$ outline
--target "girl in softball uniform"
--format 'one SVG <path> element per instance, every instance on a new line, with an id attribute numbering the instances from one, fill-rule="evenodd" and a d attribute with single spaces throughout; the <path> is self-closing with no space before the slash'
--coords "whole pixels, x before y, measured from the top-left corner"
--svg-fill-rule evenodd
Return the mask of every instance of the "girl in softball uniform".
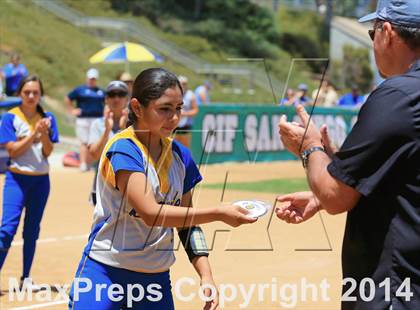
<path id="1" fill-rule="evenodd" d="M 169 269 L 175 261 L 173 228 L 178 227 L 178 233 L 190 260 L 200 276 L 202 284 L 214 284 L 208 259 L 208 253 L 203 232 L 197 225 L 217 221 L 222 221 L 232 226 L 237 226 L 256 221 L 247 216 L 244 210 L 235 206 L 217 207 L 200 209 L 190 208 L 192 198 L 191 191 L 202 178 L 188 149 L 170 138 L 179 121 L 183 100 L 182 88 L 176 76 L 164 69 L 154 68 L 142 71 L 134 82 L 132 98 L 130 104 L 129 127 L 113 136 L 106 145 L 100 161 L 97 184 L 97 203 L 94 213 L 94 221 L 87 245 L 82 256 L 70 294 L 69 309 L 115 309 L 126 308 L 156 310 L 174 310 Z M 144 293 L 142 299 L 133 302 L 127 294 L 128 287 L 135 286 Z M 218 303 L 216 295 L 214 299 L 206 303 L 205 309 L 215 309 Z M 109 291 L 112 285 L 120 287 Z M 104 289 L 97 290 L 100 285 Z"/>
<path id="2" fill-rule="evenodd" d="M 2 116 L 0 132 L 0 144 L 4 145 L 10 157 L 8 170 L 6 174 L 3 192 L 2 220 L 0 230 L 0 270 L 4 262 L 19 224 L 23 210 L 25 209 L 23 232 L 23 269 L 21 283 L 29 276 L 35 252 L 36 243 L 40 230 L 40 224 L 50 191 L 49 169 L 48 158 L 53 150 L 53 143 L 57 143 L 59 136 L 55 119 L 52 113 L 44 111 L 39 102 L 44 93 L 41 80 L 36 76 L 28 76 L 21 83 L 18 89 L 18 94 L 22 100 L 22 104 L 10 110 Z"/>

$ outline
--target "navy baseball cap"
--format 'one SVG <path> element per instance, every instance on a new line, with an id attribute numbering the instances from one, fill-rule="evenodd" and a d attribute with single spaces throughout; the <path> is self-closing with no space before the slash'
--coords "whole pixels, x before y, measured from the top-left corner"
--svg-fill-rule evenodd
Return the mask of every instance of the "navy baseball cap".
<path id="1" fill-rule="evenodd" d="M 108 94 L 114 91 L 120 91 L 128 94 L 128 88 L 126 84 L 126 83 L 123 82 L 118 80 L 114 80 L 116 81 L 111 81 L 108 85 L 106 89 L 106 94 Z"/>
<path id="2" fill-rule="evenodd" d="M 375 20 L 376 19 L 384 20 L 397 25 L 413 27 L 417 28 L 420 27 L 420 0 L 378 0 L 377 7 L 376 11 L 363 17 L 359 19 L 359 22 L 362 23 Z"/>

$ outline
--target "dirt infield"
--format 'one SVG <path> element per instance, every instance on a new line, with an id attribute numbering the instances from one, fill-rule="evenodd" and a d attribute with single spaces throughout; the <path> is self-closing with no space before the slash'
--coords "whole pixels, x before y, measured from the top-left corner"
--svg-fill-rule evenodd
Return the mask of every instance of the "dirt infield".
<path id="1" fill-rule="evenodd" d="M 319 216 L 315 216 L 311 221 L 297 226 L 284 223 L 269 215 L 262 218 L 255 224 L 239 228 L 231 232 L 215 232 L 230 229 L 225 225 L 219 222 L 204 227 L 208 244 L 212 246 L 210 257 L 216 284 L 223 284 L 226 297 L 224 309 L 238 309 L 246 304 L 241 292 L 247 292 L 251 297 L 246 309 L 324 309 L 339 309 L 339 296 L 341 289 L 340 255 L 345 216 L 332 216 L 322 213 L 327 236 Z M 32 277 L 36 283 L 55 284 L 71 283 L 90 230 L 93 209 L 88 203 L 88 199 L 93 173 L 80 173 L 74 170 L 54 169 L 51 175 L 52 190 L 42 223 L 41 234 L 32 271 Z M 203 167 L 202 172 L 206 182 L 210 183 L 223 182 L 228 169 L 230 182 L 243 182 L 278 178 L 303 177 L 304 173 L 299 162 L 287 162 L 285 163 L 267 163 L 251 165 L 241 164 L 212 165 Z M 35 300 L 35 293 L 32 301 L 11 301 L 8 291 L 9 280 L 20 276 L 22 265 L 22 227 L 20 227 L 1 273 L 0 286 L 4 295 L 0 297 L 0 309 L 66 309 L 66 304 L 62 301 L 52 302 Z M 177 261 L 171 271 L 172 283 L 176 305 L 176 309 L 201 309 L 203 304 L 196 295 L 191 301 L 183 301 L 175 295 L 175 286 L 179 285 L 181 295 L 185 298 L 192 294 L 197 295 L 199 280 L 182 247 L 176 255 Z M 194 206 L 202 208 L 219 204 L 221 195 L 219 190 L 197 188 L 194 198 Z M 236 191 L 231 191 L 224 194 L 224 201 L 251 198 L 255 198 L 273 201 L 276 194 Z M 328 289 L 321 291 L 320 283 L 330 285 Z M 189 277 L 196 281 L 195 286 L 184 278 Z M 3 189 L 4 176 L 0 176 L 0 185 Z M 236 289 L 237 298 L 232 297 Z"/>

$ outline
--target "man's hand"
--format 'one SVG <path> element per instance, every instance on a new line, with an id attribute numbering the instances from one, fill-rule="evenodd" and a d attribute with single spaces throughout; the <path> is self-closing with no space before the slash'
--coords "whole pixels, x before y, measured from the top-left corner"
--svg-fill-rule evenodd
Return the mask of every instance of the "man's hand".
<path id="1" fill-rule="evenodd" d="M 76 116 L 80 116 L 82 112 L 80 108 L 73 108 L 71 111 L 71 113 L 72 115 L 78 117 Z"/>
<path id="2" fill-rule="evenodd" d="M 279 133 L 282 141 L 284 145 L 287 149 L 298 157 L 300 157 L 300 153 L 305 150 L 315 146 L 322 146 L 322 137 L 320 131 L 316 127 L 313 122 L 309 120 L 309 116 L 306 111 L 302 105 L 298 105 L 296 109 L 297 114 L 300 118 L 302 123 L 300 126 L 295 123 L 287 122 L 286 116 L 284 115 L 280 118 L 279 129 Z M 307 129 L 305 135 L 305 127 Z"/>
<path id="3" fill-rule="evenodd" d="M 313 194 L 314 193 L 307 191 L 309 192 L 298 192 L 285 195 L 277 197 L 277 201 L 286 204 L 275 209 L 278 218 L 288 223 L 296 224 L 301 223 L 309 219 L 320 210 L 321 207 L 319 202 Z"/>
<path id="4" fill-rule="evenodd" d="M 105 130 L 108 134 L 112 129 L 114 125 L 113 114 L 113 113 L 108 110 L 105 113 L 104 118 L 105 116 Z"/>
<path id="5" fill-rule="evenodd" d="M 322 143 L 328 155 L 331 157 L 338 151 L 338 147 L 332 142 L 329 136 L 327 126 L 326 124 L 323 124 L 320 129 L 321 134 L 322 138 Z"/>
<path id="6" fill-rule="evenodd" d="M 122 130 L 126 128 L 126 126 L 128 119 L 128 109 L 124 109 L 120 118 L 119 122 L 119 126 L 120 130 Z"/>

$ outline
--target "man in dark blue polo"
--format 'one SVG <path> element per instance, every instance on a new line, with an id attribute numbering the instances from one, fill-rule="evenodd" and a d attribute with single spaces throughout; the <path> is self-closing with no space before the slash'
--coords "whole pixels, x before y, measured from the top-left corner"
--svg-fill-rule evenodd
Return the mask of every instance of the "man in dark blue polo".
<path id="1" fill-rule="evenodd" d="M 332 153 L 326 142 L 328 137 L 318 131 L 303 108 L 299 105 L 297 112 L 307 129 L 305 136 L 305 128 L 288 122 L 284 116 L 279 123 L 282 142 L 292 152 L 302 158 L 312 192 L 295 193 L 279 197 L 279 202 L 286 202 L 277 211 L 278 218 L 290 223 L 301 223 L 322 209 L 332 214 L 348 212 L 342 251 L 342 264 L 344 281 L 342 303 L 342 309 L 393 309 L 420 309 L 420 0 L 379 0 L 376 12 L 362 18 L 361 22 L 374 21 L 373 29 L 369 31 L 379 72 L 386 80 L 372 92 L 360 111 L 357 122 L 338 152 Z"/>
<path id="2" fill-rule="evenodd" d="M 75 88 L 65 97 L 65 102 L 67 106 L 69 113 L 77 118 L 76 121 L 76 135 L 81 143 L 80 148 L 80 169 L 82 172 L 89 170 L 89 166 L 92 162 L 88 152 L 88 146 L 87 148 L 92 123 L 97 119 L 102 117 L 103 115 L 105 92 L 96 84 L 99 77 L 98 69 L 92 68 L 86 72 L 86 84 Z M 76 101 L 76 106 L 73 105 L 72 101 Z"/>

